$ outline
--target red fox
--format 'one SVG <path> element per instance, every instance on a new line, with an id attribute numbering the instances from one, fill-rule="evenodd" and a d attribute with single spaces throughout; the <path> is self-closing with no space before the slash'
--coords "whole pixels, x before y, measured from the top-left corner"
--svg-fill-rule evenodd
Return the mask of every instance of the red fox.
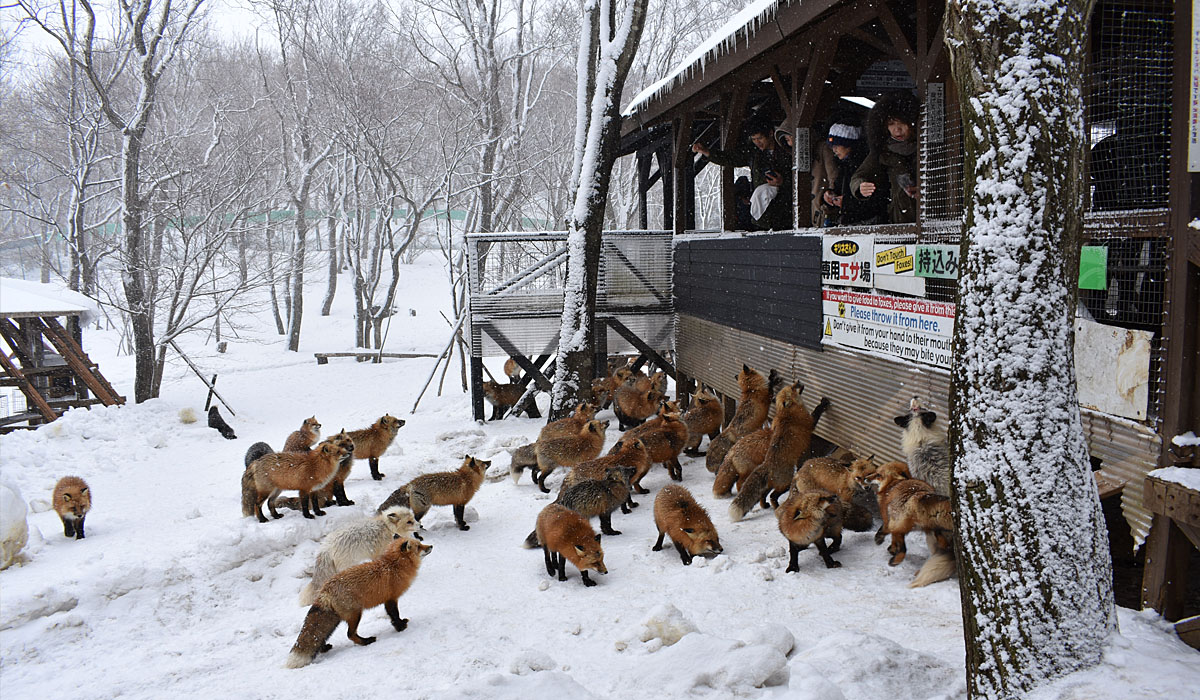
<path id="1" fill-rule="evenodd" d="M 738 439 L 761 428 L 768 415 L 771 398 L 782 379 L 773 369 L 768 380 L 744 363 L 742 371 L 738 374 L 737 379 L 741 392 L 741 398 L 732 419 L 717 438 L 710 442 L 706 456 L 706 466 L 709 471 L 715 473 L 723 462 L 727 452 Z"/>
<path id="2" fill-rule="evenodd" d="M 714 480 L 712 493 L 716 497 L 726 497 L 730 495 L 735 484 L 740 492 L 743 487 L 746 479 L 764 461 L 771 438 L 771 428 L 762 428 L 740 438 L 729 450 Z"/>
<path id="3" fill-rule="evenodd" d="M 867 481 L 876 486 L 883 526 L 876 535 L 876 544 L 881 543 L 885 533 L 892 535 L 892 542 L 887 551 L 892 555 L 888 565 L 895 566 L 904 561 L 906 554 L 905 534 L 917 528 L 935 534 L 938 550 L 945 552 L 951 548 L 948 539 L 954 528 L 949 497 L 938 495 L 928 483 L 918 479 L 902 478 L 900 469 L 894 465 L 904 466 L 899 463 L 890 463 L 881 467 L 877 472 L 867 477 Z"/>
<path id="4" fill-rule="evenodd" d="M 368 428 L 350 432 L 349 437 L 354 441 L 354 459 L 368 459 L 372 478 L 380 481 L 385 475 L 379 472 L 379 457 L 384 454 L 394 439 L 400 427 L 405 426 L 405 420 L 385 415 Z"/>
<path id="5" fill-rule="evenodd" d="M 665 537 L 670 537 L 684 565 L 689 565 L 696 556 L 711 558 L 722 552 L 717 532 L 704 508 L 697 503 L 691 493 L 685 487 L 669 483 L 659 491 L 654 503 L 654 521 L 659 534 L 652 551 L 661 551 Z"/>
<path id="6" fill-rule="evenodd" d="M 609 468 L 624 466 L 633 467 L 635 471 L 648 470 L 651 465 L 650 455 L 641 439 L 624 437 L 614 445 L 609 454 L 573 466 L 564 478 L 560 486 L 560 493 L 574 485 L 586 480 L 603 479 Z"/>
<path id="7" fill-rule="evenodd" d="M 539 472 L 537 483 L 540 490 L 548 494 L 550 490 L 545 484 L 546 478 L 559 466 L 570 466 L 598 457 L 603 445 L 608 421 L 590 420 L 581 427 L 576 434 L 555 435 L 549 438 L 540 438 L 536 444 L 537 467 Z"/>
<path id="8" fill-rule="evenodd" d="M 790 542 L 790 557 L 787 572 L 798 572 L 798 552 L 815 543 L 819 553 L 827 568 L 837 568 L 842 565 L 833 559 L 831 554 L 839 550 L 842 537 L 842 505 L 837 496 L 827 491 L 814 490 L 810 491 L 794 491 L 775 511 L 780 531 Z M 832 541 L 828 547 L 824 544 L 827 537 Z"/>
<path id="9" fill-rule="evenodd" d="M 692 403 L 682 415 L 682 419 L 687 426 L 689 437 L 683 453 L 693 457 L 703 455 L 699 448 L 704 436 L 708 435 L 710 442 L 718 437 L 724 418 L 724 409 L 723 402 L 715 395 L 702 388 L 699 392 L 692 397 Z"/>
<path id="10" fill-rule="evenodd" d="M 286 664 L 287 668 L 300 668 L 312 662 L 318 652 L 328 651 L 332 646 L 326 642 L 343 619 L 347 624 L 347 637 L 356 644 L 367 645 L 375 641 L 376 637 L 359 637 L 357 629 L 364 610 L 383 604 L 395 631 L 405 631 L 408 619 L 399 617 L 397 600 L 410 587 L 420 567 L 421 559 L 431 551 L 432 546 L 406 538 L 395 540 L 377 559 L 351 567 L 334 575 L 322 586 L 306 616 L 299 636 L 290 653 Z"/>
<path id="11" fill-rule="evenodd" d="M 289 435 L 284 444 L 282 451 L 287 452 L 305 452 L 310 450 L 313 445 L 317 443 L 320 433 L 321 425 L 314 416 L 304 420 L 300 428 Z"/>
<path id="12" fill-rule="evenodd" d="M 861 480 L 874 471 L 873 456 L 855 458 L 853 455 L 845 455 L 840 459 L 829 457 L 819 457 L 806 460 L 796 473 L 791 487 L 794 492 L 800 492 L 812 490 L 825 490 L 836 494 L 843 504 L 850 504 L 856 491 L 864 486 Z"/>
<path id="13" fill-rule="evenodd" d="M 331 479 L 345 450 L 329 441 L 325 441 L 311 452 L 282 452 L 265 455 L 245 469 L 242 479 L 242 516 L 256 515 L 260 522 L 269 522 L 260 509 L 265 499 L 273 518 L 283 517 L 276 509 L 275 499 L 282 490 L 299 490 L 302 514 L 307 518 L 324 514 L 317 499 L 311 498 L 311 493 L 321 487 Z M 310 500 L 314 514 L 309 513 Z"/>
<path id="14" fill-rule="evenodd" d="M 333 477 L 325 485 L 313 492 L 311 496 L 321 508 L 333 505 L 344 506 L 354 505 L 354 501 L 350 500 L 345 492 L 344 483 L 350 472 L 354 461 L 353 451 L 355 445 L 343 429 L 341 432 L 329 437 L 327 441 L 343 449 L 345 453 L 340 459 Z M 300 500 L 292 497 L 282 498 L 275 498 L 276 506 L 292 508 L 297 510 L 301 509 Z"/>
<path id="15" fill-rule="evenodd" d="M 687 440 L 688 434 L 686 425 L 681 419 L 676 404 L 672 402 L 663 402 L 660 406 L 657 417 L 631 429 L 624 434 L 623 439 L 639 439 L 645 444 L 652 463 L 661 463 L 667 469 L 671 479 L 677 481 L 682 481 L 682 470 L 678 457 Z M 635 492 L 641 494 L 649 493 L 641 485 L 641 481 L 650 467 L 638 471 L 633 478 L 632 485 Z"/>
<path id="16" fill-rule="evenodd" d="M 459 530 L 470 530 L 464 519 L 465 507 L 481 486 L 486 470 L 490 465 L 490 461 L 483 461 L 467 455 L 457 471 L 428 473 L 412 479 L 405 487 L 411 492 L 419 491 L 427 496 L 430 505 L 452 505 L 455 522 Z"/>
<path id="17" fill-rule="evenodd" d="M 569 560 L 580 571 L 583 584 L 589 588 L 597 583 L 589 578 L 587 571 L 594 570 L 601 574 L 607 574 L 600 542 L 601 536 L 593 531 L 587 519 L 563 505 L 551 503 L 539 513 L 535 530 L 537 543 L 542 547 L 547 573 L 553 577 L 556 573 L 559 581 L 566 581 L 565 562 Z"/>
<path id="18" fill-rule="evenodd" d="M 510 464 L 510 474 L 516 484 L 521 474 L 525 468 L 530 468 L 533 482 L 538 484 L 539 474 L 537 464 L 536 449 L 538 442 L 560 435 L 577 435 L 583 426 L 589 421 L 593 420 L 596 412 L 595 406 L 587 403 L 580 403 L 572 415 L 546 424 L 539 432 L 538 440 L 533 443 L 519 447 L 512 454 L 512 460 Z"/>
<path id="19" fill-rule="evenodd" d="M 513 408 L 520 400 L 527 388 L 515 382 L 505 384 L 501 384 L 491 381 L 483 381 L 484 398 L 493 406 L 492 416 L 487 420 L 491 421 L 498 420 L 504 417 L 506 411 Z M 542 418 L 535 401 L 530 400 L 524 411 L 529 418 Z"/>
<path id="20" fill-rule="evenodd" d="M 772 424 L 771 442 L 763 461 L 745 481 L 730 507 L 730 517 L 736 523 L 759 502 L 766 509 L 769 493 L 772 506 L 778 506 L 778 497 L 790 487 L 797 464 L 809 449 L 815 425 L 831 402 L 824 397 L 811 414 L 804 407 L 800 397 L 804 386 L 797 382 L 789 387 L 781 389 L 776 399 L 774 420 Z"/>
<path id="21" fill-rule="evenodd" d="M 421 528 L 410 509 L 402 506 L 392 506 L 376 516 L 352 522 L 339 528 L 326 536 L 317 555 L 311 582 L 305 585 L 300 594 L 300 604 L 306 606 L 311 605 L 322 585 L 335 574 L 355 564 L 381 556 L 394 539 L 407 538 Z"/>
<path id="22" fill-rule="evenodd" d="M 64 536 L 70 538 L 85 539 L 84 521 L 91 507 L 91 496 L 89 487 L 83 479 L 75 476 L 67 476 L 60 479 L 56 484 L 53 490 L 52 499 L 54 509 L 61 519 L 64 530 Z"/>
<path id="23" fill-rule="evenodd" d="M 613 410 L 619 422 L 619 430 L 624 431 L 639 426 L 647 419 L 654 415 L 665 394 L 653 386 L 649 379 L 637 373 L 632 379 L 618 387 L 614 395 Z M 649 384 L 650 388 L 642 389 L 638 387 Z"/>

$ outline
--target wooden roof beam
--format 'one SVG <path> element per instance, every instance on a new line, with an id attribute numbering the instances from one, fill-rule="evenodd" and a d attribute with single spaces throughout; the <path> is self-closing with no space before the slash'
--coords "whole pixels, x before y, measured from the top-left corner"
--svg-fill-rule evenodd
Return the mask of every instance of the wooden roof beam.
<path id="1" fill-rule="evenodd" d="M 918 64 L 917 57 L 912 47 L 909 43 L 890 8 L 884 0 L 879 0 L 875 5 L 879 17 L 893 44 L 896 48 L 900 58 L 905 64 L 907 69 L 914 80 L 921 74 L 921 68 Z"/>

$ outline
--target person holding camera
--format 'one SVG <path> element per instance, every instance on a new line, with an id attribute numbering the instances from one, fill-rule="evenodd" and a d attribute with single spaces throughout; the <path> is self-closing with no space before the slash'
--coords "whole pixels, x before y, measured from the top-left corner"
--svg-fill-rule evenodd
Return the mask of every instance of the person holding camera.
<path id="1" fill-rule="evenodd" d="M 791 153 L 774 139 L 771 128 L 762 122 L 751 127 L 749 135 L 753 148 L 728 152 L 697 142 L 692 145 L 692 151 L 703 155 L 716 165 L 736 167 L 749 167 L 751 172 L 751 183 L 753 190 L 750 201 L 753 224 L 757 230 L 787 230 L 792 228 L 792 205 Z"/>
<path id="2" fill-rule="evenodd" d="M 919 192 L 917 161 L 919 143 L 917 126 L 919 117 L 919 105 L 915 96 L 907 90 L 886 94 L 873 106 L 868 117 L 868 135 L 870 151 L 866 159 L 853 174 L 850 185 L 853 196 L 863 200 L 891 197 L 887 207 L 889 223 L 912 223 L 916 221 Z"/>

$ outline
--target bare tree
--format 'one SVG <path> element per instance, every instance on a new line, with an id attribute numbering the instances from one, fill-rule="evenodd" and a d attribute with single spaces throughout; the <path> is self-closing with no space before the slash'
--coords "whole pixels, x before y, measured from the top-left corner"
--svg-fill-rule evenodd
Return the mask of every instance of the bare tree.
<path id="1" fill-rule="evenodd" d="M 1056 677 L 1098 663 L 1116 624 L 1106 529 L 1082 431 L 1072 361 L 1072 324 L 1085 200 L 1082 80 L 1090 0 L 1069 0 L 1052 4 L 1013 0 L 951 0 L 945 24 L 963 117 L 966 148 L 964 191 L 972 193 L 966 212 L 963 268 L 954 344 L 950 431 L 969 696 L 981 698 L 1015 698 Z"/>
<path id="2" fill-rule="evenodd" d="M 550 421 L 562 417 L 588 391 L 593 373 L 595 338 L 595 307 L 602 231 L 612 166 L 616 158 L 621 121 L 619 109 L 623 87 L 641 38 L 648 0 L 628 0 L 621 11 L 619 23 L 617 0 L 586 0 L 584 9 L 577 66 L 577 115 L 572 182 L 575 199 L 569 218 L 567 280 L 565 287 L 556 376 L 551 399 Z"/>
<path id="3" fill-rule="evenodd" d="M 96 37 L 97 21 L 94 8 L 88 0 L 78 0 L 70 6 L 84 14 L 80 22 L 64 14 L 65 5 L 48 5 L 50 9 L 30 0 L 16 0 L 27 16 L 61 47 L 70 62 L 78 67 L 87 79 L 108 122 L 122 134 L 121 175 L 123 241 L 121 249 L 123 271 L 122 284 L 132 332 L 135 357 L 134 399 L 138 403 L 154 397 L 154 312 L 147 294 L 148 265 L 150 261 L 148 203 L 142 189 L 143 141 L 155 110 L 156 93 L 163 75 L 178 54 L 204 0 L 190 0 L 178 7 L 169 0 L 118 0 L 118 28 L 111 46 L 112 54 L 103 62 L 97 52 L 103 47 Z M 135 86 L 133 91 L 117 90 L 106 78 L 105 64 L 129 62 Z"/>
<path id="4" fill-rule="evenodd" d="M 319 168 L 333 152 L 333 139 L 322 129 L 318 109 L 322 85 L 314 79 L 318 45 L 319 4 L 313 0 L 265 0 L 273 20 L 279 52 L 277 75 L 271 76 L 264 58 L 263 71 L 264 86 L 272 98 L 279 127 L 279 138 L 283 148 L 282 169 L 289 204 L 295 211 L 289 274 L 288 350 L 298 351 L 303 314 L 303 289 L 309 227 L 308 219 L 311 196 Z M 278 90 L 271 90 L 267 82 L 273 78 L 278 79 Z"/>

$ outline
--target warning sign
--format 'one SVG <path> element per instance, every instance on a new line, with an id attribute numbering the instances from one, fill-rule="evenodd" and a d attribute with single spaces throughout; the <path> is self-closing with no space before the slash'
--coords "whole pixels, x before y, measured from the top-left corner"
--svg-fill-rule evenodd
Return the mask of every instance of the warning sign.
<path id="1" fill-rule="evenodd" d="M 825 289 L 823 293 L 823 342 L 874 351 L 904 359 L 949 368 L 952 360 L 951 351 L 955 306 L 951 303 L 868 294 L 848 291 Z"/>

